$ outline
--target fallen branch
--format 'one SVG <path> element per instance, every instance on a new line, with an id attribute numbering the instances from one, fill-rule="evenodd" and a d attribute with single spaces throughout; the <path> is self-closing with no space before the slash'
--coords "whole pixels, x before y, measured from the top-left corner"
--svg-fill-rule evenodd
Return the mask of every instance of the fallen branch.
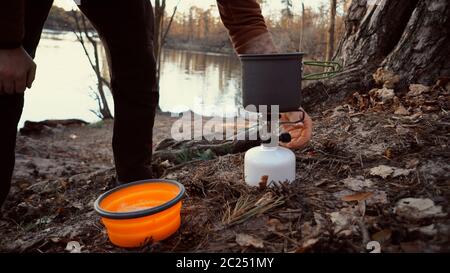
<path id="1" fill-rule="evenodd" d="M 204 161 L 205 160 L 200 159 L 197 159 L 193 160 L 179 164 L 169 168 L 165 169 L 161 177 L 164 177 L 171 172 L 179 169 L 185 166 L 193 164 Z"/>

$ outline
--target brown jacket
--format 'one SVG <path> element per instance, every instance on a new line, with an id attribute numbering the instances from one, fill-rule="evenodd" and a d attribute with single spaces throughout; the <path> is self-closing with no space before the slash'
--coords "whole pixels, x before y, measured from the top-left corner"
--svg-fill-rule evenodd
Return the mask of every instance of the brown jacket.
<path id="1" fill-rule="evenodd" d="M 266 25 L 262 16 L 260 6 L 256 0 L 217 0 L 221 18 L 225 26 L 228 30 L 231 39 L 237 52 L 243 52 L 249 40 L 267 32 Z M 21 46 L 25 35 L 25 23 L 26 19 L 25 10 L 25 5 L 30 1 L 36 6 L 40 0 L 1 0 L 0 3 L 0 48 L 15 48 Z M 37 13 L 40 9 L 35 10 Z M 91 0 L 83 0 L 86 1 L 93 1 Z"/>

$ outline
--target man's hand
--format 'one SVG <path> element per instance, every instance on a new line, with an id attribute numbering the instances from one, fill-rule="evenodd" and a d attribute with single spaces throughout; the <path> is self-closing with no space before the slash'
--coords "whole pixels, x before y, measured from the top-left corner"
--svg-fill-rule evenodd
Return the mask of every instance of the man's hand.
<path id="1" fill-rule="evenodd" d="M 280 143 L 281 146 L 292 149 L 297 149 L 302 148 L 310 141 L 312 134 L 312 121 L 308 114 L 302 110 L 302 111 L 291 112 L 287 113 L 281 113 L 280 123 L 285 122 L 295 122 L 300 120 L 304 120 L 301 122 L 290 124 L 281 124 L 281 128 L 283 132 L 288 132 L 291 136 L 291 141 L 288 143 Z"/>
<path id="2" fill-rule="evenodd" d="M 0 95 L 11 94 L 18 94 L 23 93 L 27 87 L 31 88 L 33 82 L 35 77 L 36 65 L 32 59 L 24 49 L 21 46 L 20 48 L 10 49 L 0 49 Z"/>
<path id="3" fill-rule="evenodd" d="M 278 53 L 278 51 L 272 39 L 272 35 L 268 32 L 260 35 L 252 39 L 245 44 L 242 48 L 243 49 L 239 49 L 239 54 L 265 54 Z"/>

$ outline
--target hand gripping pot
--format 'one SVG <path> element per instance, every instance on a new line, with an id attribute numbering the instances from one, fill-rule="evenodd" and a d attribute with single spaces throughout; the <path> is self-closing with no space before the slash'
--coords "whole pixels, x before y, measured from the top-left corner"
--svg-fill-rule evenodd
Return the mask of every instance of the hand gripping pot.
<path id="1" fill-rule="evenodd" d="M 109 238 L 114 245 L 127 248 L 139 247 L 150 241 L 159 241 L 165 239 L 177 231 L 181 222 L 181 218 L 180 213 L 185 190 L 184 186 L 178 182 L 169 180 L 158 179 L 142 180 L 117 187 L 101 195 L 95 202 L 94 207 L 97 213 L 102 217 L 102 221 L 106 228 Z"/>
<path id="2" fill-rule="evenodd" d="M 302 61 L 304 53 L 286 53 L 282 54 L 243 54 L 239 55 L 242 66 L 242 78 L 243 106 L 246 107 L 250 105 L 256 106 L 259 112 L 259 105 L 279 105 L 279 112 L 286 112 L 297 111 L 301 104 L 301 86 L 303 67 Z"/>

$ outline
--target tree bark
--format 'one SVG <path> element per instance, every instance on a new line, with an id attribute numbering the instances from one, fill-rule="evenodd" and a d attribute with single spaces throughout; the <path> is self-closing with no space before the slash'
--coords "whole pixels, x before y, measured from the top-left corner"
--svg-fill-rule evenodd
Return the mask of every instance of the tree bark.
<path id="1" fill-rule="evenodd" d="M 369 91 L 374 85 L 372 75 L 380 66 L 401 76 L 402 80 L 398 88 L 402 88 L 409 83 L 422 83 L 429 84 L 437 80 L 438 76 L 448 76 L 450 72 L 448 57 L 450 53 L 449 28 L 450 30 L 450 4 L 448 0 L 400 0 L 396 1 L 386 0 L 370 1 L 368 6 L 368 0 L 353 0 L 346 17 L 344 37 L 340 41 L 333 60 L 342 63 L 344 72 L 330 80 L 314 82 L 303 89 L 303 104 L 306 109 L 311 109 L 320 103 L 341 100 L 346 96 L 356 91 Z"/>
<path id="2" fill-rule="evenodd" d="M 377 67 L 396 45 L 400 38 L 418 1 L 419 0 L 399 0 L 395 1 L 387 0 L 379 0 L 377 5 L 368 5 L 367 0 L 354 0 L 351 5 L 346 20 L 345 34 L 337 50 L 335 59 L 341 62 L 345 68 L 351 67 L 366 66 Z"/>
<path id="3" fill-rule="evenodd" d="M 437 77 L 450 75 L 450 1 L 446 0 L 426 0 L 419 2 L 407 25 L 406 29 L 397 45 L 383 62 L 382 66 L 387 70 L 392 71 L 400 76 L 406 82 L 412 82 L 430 85 L 435 83 Z"/>

